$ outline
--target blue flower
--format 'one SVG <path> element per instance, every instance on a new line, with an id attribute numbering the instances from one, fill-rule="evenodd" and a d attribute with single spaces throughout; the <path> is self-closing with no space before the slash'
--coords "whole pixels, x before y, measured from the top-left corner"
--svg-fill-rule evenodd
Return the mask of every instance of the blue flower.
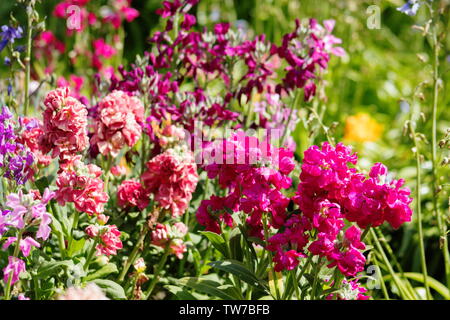
<path id="1" fill-rule="evenodd" d="M 19 26 L 18 28 L 14 28 L 6 25 L 3 25 L 1 28 L 0 37 L 1 35 L 2 39 L 0 42 L 0 53 L 8 43 L 14 43 L 15 39 L 20 38 L 22 38 L 23 29 Z"/>
<path id="2" fill-rule="evenodd" d="M 397 8 L 397 10 L 401 12 L 410 16 L 412 16 L 416 15 L 417 12 L 421 5 L 420 1 L 418 0 L 408 0 L 408 2 L 401 7 Z"/>

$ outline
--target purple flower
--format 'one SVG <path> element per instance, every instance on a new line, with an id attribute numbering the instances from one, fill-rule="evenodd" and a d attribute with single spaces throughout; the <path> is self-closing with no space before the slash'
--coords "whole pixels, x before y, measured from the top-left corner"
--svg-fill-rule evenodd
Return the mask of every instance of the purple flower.
<path id="1" fill-rule="evenodd" d="M 408 0 L 407 4 L 406 2 L 402 7 L 397 8 L 397 10 L 401 12 L 410 16 L 412 16 L 416 15 L 417 12 L 421 5 L 420 1 L 418 0 Z"/>
<path id="2" fill-rule="evenodd" d="M 4 24 L 1 28 L 2 32 L 0 32 L 0 37 L 1 35 L 2 39 L 0 42 L 0 53 L 8 43 L 14 43 L 15 39 L 23 37 L 22 36 L 23 31 L 21 27 L 15 28 L 5 25 Z"/>
<path id="3" fill-rule="evenodd" d="M 4 176 L 9 179 L 14 179 L 18 185 L 24 184 L 33 173 L 31 166 L 34 161 L 34 157 L 31 151 L 16 140 L 19 140 L 14 132 L 14 127 L 10 121 L 12 118 L 12 114 L 7 107 L 4 106 L 0 114 L 0 168 L 4 167 Z"/>

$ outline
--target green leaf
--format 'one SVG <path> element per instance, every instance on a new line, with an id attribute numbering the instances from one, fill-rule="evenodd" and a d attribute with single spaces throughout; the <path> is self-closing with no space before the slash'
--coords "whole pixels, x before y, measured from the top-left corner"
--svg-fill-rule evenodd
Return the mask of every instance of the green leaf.
<path id="1" fill-rule="evenodd" d="M 245 265 L 238 261 L 229 259 L 224 261 L 215 261 L 208 264 L 213 267 L 226 272 L 232 274 L 236 276 L 241 280 L 256 288 L 263 290 L 267 290 L 262 283 L 262 281 L 257 278 L 252 271 L 248 269 Z"/>
<path id="2" fill-rule="evenodd" d="M 67 260 L 63 261 L 56 261 L 46 262 L 40 266 L 37 272 L 37 277 L 41 279 L 46 279 L 55 274 L 63 268 L 68 268 L 73 267 L 73 261 L 71 260 Z"/>
<path id="3" fill-rule="evenodd" d="M 124 290 L 120 285 L 113 281 L 104 279 L 97 279 L 93 281 L 93 282 L 101 288 L 109 298 L 117 300 L 118 299 L 123 300 L 121 299 L 126 299 L 125 293 Z"/>
<path id="4" fill-rule="evenodd" d="M 167 286 L 164 286 L 168 291 L 175 295 L 178 300 L 198 300 L 196 297 L 184 288 L 181 288 L 177 286 L 169 285 L 165 285 Z"/>
<path id="5" fill-rule="evenodd" d="M 41 194 L 43 194 L 45 189 L 45 188 L 49 187 L 50 184 L 48 178 L 45 176 L 35 181 L 35 184 Z"/>
<path id="6" fill-rule="evenodd" d="M 443 297 L 448 300 L 450 300 L 450 291 L 441 283 L 435 279 L 429 276 L 427 277 L 428 283 L 430 288 L 434 289 L 437 292 Z M 408 278 L 418 282 L 423 283 L 423 274 L 419 273 L 407 272 L 402 273 L 404 274 L 397 274 L 400 278 L 402 275 L 406 278 Z M 386 280 L 392 279 L 391 275 L 387 275 L 383 277 Z"/>
<path id="7" fill-rule="evenodd" d="M 78 240 L 73 240 L 72 245 L 69 249 L 68 251 L 68 255 L 71 257 L 75 254 L 82 250 L 84 247 L 86 240 L 85 238 L 82 238 Z"/>
<path id="8" fill-rule="evenodd" d="M 232 85 L 235 86 L 239 81 L 246 73 L 247 71 L 247 67 L 244 61 L 242 60 L 238 60 L 233 66 L 232 73 L 233 81 Z"/>
<path id="9" fill-rule="evenodd" d="M 86 281 L 90 281 L 96 279 L 104 277 L 112 273 L 117 273 L 118 271 L 116 264 L 112 263 L 108 263 L 98 270 L 88 275 L 85 279 Z"/>
<path id="10" fill-rule="evenodd" d="M 202 278 L 194 277 L 186 277 L 178 280 L 178 285 L 186 286 L 190 288 L 198 291 L 221 299 L 228 300 L 235 300 L 236 298 L 229 293 L 225 291 L 225 287 L 218 282 Z"/>
<path id="11" fill-rule="evenodd" d="M 259 238 L 255 237 L 248 237 L 247 239 L 251 242 L 255 243 L 259 245 L 264 246 L 266 245 L 264 241 Z"/>
<path id="12" fill-rule="evenodd" d="M 226 257 L 227 255 L 227 251 L 225 242 L 223 238 L 219 235 L 213 232 L 205 231 L 201 232 L 199 232 L 203 235 L 207 237 L 207 238 L 211 243 L 222 255 Z"/>

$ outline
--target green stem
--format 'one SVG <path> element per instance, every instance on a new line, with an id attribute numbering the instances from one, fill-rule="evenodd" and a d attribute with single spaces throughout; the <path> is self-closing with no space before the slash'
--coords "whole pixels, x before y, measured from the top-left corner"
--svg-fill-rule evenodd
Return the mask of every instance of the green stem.
<path id="1" fill-rule="evenodd" d="M 361 239 L 362 242 L 370 230 L 371 226 L 370 223 L 363 232 L 360 239 Z"/>
<path id="2" fill-rule="evenodd" d="M 73 236 L 74 231 L 78 226 L 79 219 L 80 213 L 76 210 L 75 209 L 75 214 L 74 212 L 72 227 L 70 232 L 70 236 L 68 244 L 68 248 L 69 250 L 72 248 L 73 240 L 74 237 Z"/>
<path id="3" fill-rule="evenodd" d="M 322 259 L 322 257 L 320 257 L 317 263 L 316 265 L 315 263 L 316 269 L 316 271 L 314 276 L 313 285 L 311 293 L 311 300 L 315 300 L 316 298 L 316 294 L 318 282 L 318 277 L 320 269 L 320 263 Z"/>
<path id="4" fill-rule="evenodd" d="M 24 60 L 26 69 L 25 72 L 24 97 L 24 116 L 27 116 L 30 98 L 29 95 L 30 72 L 31 68 L 31 60 L 32 38 L 32 13 L 34 9 L 30 4 L 27 10 L 27 39 L 26 37 L 27 43 L 26 56 Z"/>
<path id="5" fill-rule="evenodd" d="M 413 299 L 415 298 L 410 296 L 408 291 L 404 286 L 400 279 L 397 276 L 393 268 L 382 247 L 374 230 L 375 229 L 370 229 L 370 232 L 378 251 L 380 254 L 382 258 L 384 263 L 388 269 L 388 270 L 398 289 L 400 295 L 408 299 Z"/>
<path id="6" fill-rule="evenodd" d="M 294 109 L 296 109 L 296 107 L 298 103 L 298 101 L 301 95 L 301 91 L 297 89 L 293 102 L 290 107 L 290 111 L 287 122 L 285 125 L 283 134 L 281 138 L 281 147 L 282 147 L 285 141 L 286 136 L 288 132 L 289 123 L 290 123 Z"/>
<path id="7" fill-rule="evenodd" d="M 144 299 L 147 300 L 149 299 L 153 291 L 156 284 L 159 279 L 159 275 L 166 262 L 168 256 L 170 252 L 170 242 L 169 242 L 166 247 L 163 255 L 155 271 L 154 276 L 151 283 L 150 284 L 145 295 L 144 294 Z"/>
<path id="8" fill-rule="evenodd" d="M 416 161 L 416 202 L 417 224 L 419 236 L 419 244 L 421 260 L 422 270 L 427 299 L 432 299 L 429 287 L 428 281 L 428 277 L 425 251 L 423 229 L 422 224 L 421 201 L 421 181 L 420 156 L 415 131 L 411 123 L 409 127 L 411 133 L 416 151 L 415 153 Z"/>
<path id="9" fill-rule="evenodd" d="M 405 287 L 409 293 L 410 296 L 415 297 L 416 297 L 416 293 L 409 281 L 404 275 L 404 274 L 403 270 L 394 253 L 388 242 L 385 238 L 382 232 L 379 228 L 375 229 L 377 235 L 380 242 L 387 252 L 389 258 L 392 263 L 390 264 L 392 265 L 399 270 L 401 276 L 406 283 Z"/>
<path id="10" fill-rule="evenodd" d="M 275 295 L 277 300 L 280 299 L 280 295 L 276 275 L 276 273 L 274 269 L 273 264 L 272 252 L 268 250 L 266 250 L 268 254 L 269 258 L 269 261 L 271 272 L 273 272 L 273 278 L 275 290 Z M 268 246 L 269 233 L 267 224 L 267 220 L 268 218 L 267 213 L 263 213 L 263 220 L 262 218 L 263 223 L 264 235 L 266 243 L 266 246 Z"/>
<path id="11" fill-rule="evenodd" d="M 298 287 L 299 285 L 296 274 L 296 269 L 293 269 L 291 272 L 292 283 L 294 287 L 295 293 L 295 295 L 298 301 L 300 298 L 300 292 Z"/>
<path id="12" fill-rule="evenodd" d="M 88 256 L 84 265 L 84 270 L 87 271 L 93 257 L 95 252 L 96 252 L 97 239 L 94 239 L 94 241 L 90 251 L 89 250 Z"/>
<path id="13" fill-rule="evenodd" d="M 382 277 L 381 276 L 379 280 L 380 282 L 381 288 L 386 300 L 390 300 L 385 283 Z M 377 272 L 380 276 L 381 274 L 381 270 L 378 264 L 378 262 L 376 258 L 376 255 L 373 255 L 373 260 L 375 265 L 377 269 Z"/>
<path id="14" fill-rule="evenodd" d="M 431 146 L 432 150 L 432 178 L 433 194 L 432 199 L 434 215 L 437 217 L 437 222 L 440 235 L 441 247 L 443 251 L 446 279 L 447 287 L 450 288 L 450 260 L 447 233 L 447 229 L 445 221 L 438 207 L 438 198 L 437 194 L 438 190 L 437 161 L 437 114 L 438 102 L 439 80 L 439 43 L 437 39 L 437 26 L 434 24 L 433 31 L 433 44 L 434 50 L 433 73 L 433 97 L 432 120 L 432 142 Z"/>
<path id="15" fill-rule="evenodd" d="M 124 279 L 126 274 L 131 266 L 135 261 L 137 257 L 140 248 L 147 234 L 148 230 L 147 226 L 145 225 L 144 224 L 142 231 L 141 229 L 140 235 L 137 242 L 125 264 L 123 268 L 117 281 L 120 283 L 122 283 Z"/>

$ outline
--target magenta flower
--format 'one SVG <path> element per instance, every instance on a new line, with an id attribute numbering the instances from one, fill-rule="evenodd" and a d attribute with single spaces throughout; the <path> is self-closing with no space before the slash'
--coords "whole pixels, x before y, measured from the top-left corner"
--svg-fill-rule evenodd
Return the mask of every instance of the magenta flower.
<path id="1" fill-rule="evenodd" d="M 26 237 L 20 241 L 19 247 L 25 257 L 28 257 L 30 253 L 32 247 L 40 248 L 40 244 L 37 241 L 30 237 Z M 3 250 L 5 250 L 13 243 L 17 241 L 17 237 L 9 237 L 2 247 Z"/>
<path id="2" fill-rule="evenodd" d="M 3 270 L 4 276 L 4 280 L 5 284 L 7 284 L 10 276 L 12 273 L 11 284 L 12 285 L 19 280 L 19 277 L 21 273 L 26 271 L 26 269 L 25 262 L 17 257 L 9 256 L 8 260 L 8 264 Z"/>

